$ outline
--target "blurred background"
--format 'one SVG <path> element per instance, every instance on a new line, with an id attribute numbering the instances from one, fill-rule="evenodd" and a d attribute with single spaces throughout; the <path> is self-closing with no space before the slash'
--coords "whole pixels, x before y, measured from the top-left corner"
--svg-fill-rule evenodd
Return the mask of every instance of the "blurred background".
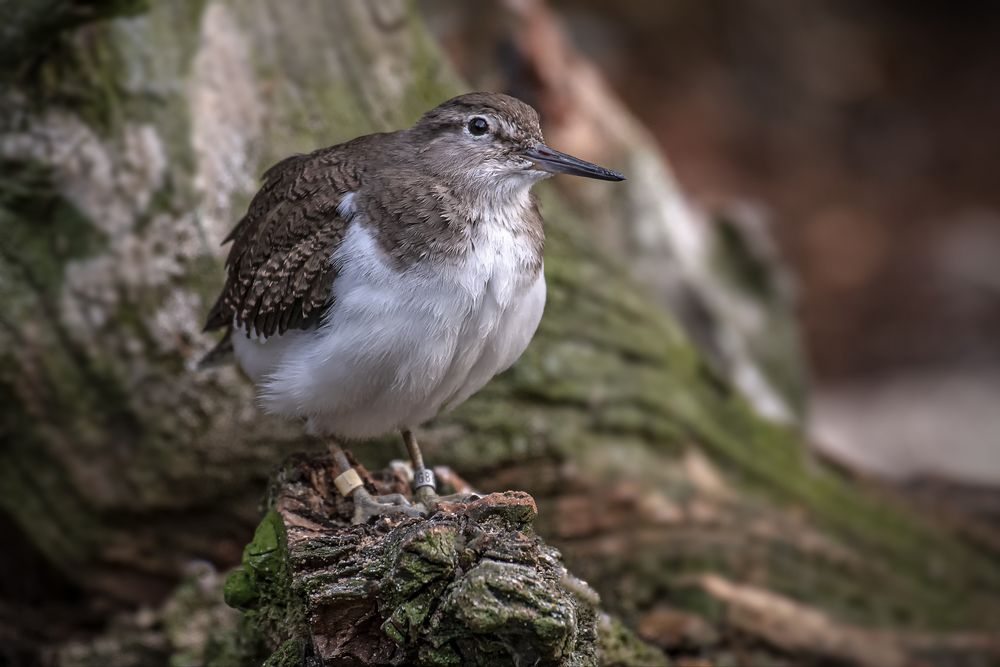
<path id="1" fill-rule="evenodd" d="M 550 3 L 568 37 L 654 136 L 688 197 L 706 207 L 749 206 L 765 218 L 798 287 L 797 304 L 811 380 L 809 425 L 815 447 L 853 466 L 898 480 L 985 485 L 1000 483 L 1000 333 L 1000 139 L 995 120 L 1000 117 L 1000 11 L 993 2 L 964 2 L 947 6 L 934 2 L 873 1 L 718 0 L 705 2 L 613 3 L 583 1 Z M 460 12 L 449 2 L 425 2 L 463 75 L 487 82 L 511 51 L 502 34 L 487 42 L 467 39 L 469 34 L 490 30 L 480 8 Z"/>
<path id="2" fill-rule="evenodd" d="M 264 169 L 283 156 L 410 124 L 422 111 L 465 89 L 497 90 L 516 95 L 538 108 L 550 146 L 624 171 L 630 179 L 615 190 L 559 178 L 544 189 L 550 298 L 543 327 L 522 362 L 458 412 L 425 429 L 427 453 L 484 489 L 524 488 L 540 502 L 539 531 L 601 595 L 603 607 L 676 665 L 1000 665 L 1000 658 L 1000 455 L 1000 4 L 887 0 L 678 0 L 616 3 L 582 0 L 204 2 L 0 1 L 0 72 L 0 532 L 0 665 L 213 665 L 210 653 L 238 632 L 235 612 L 221 605 L 220 584 L 254 530 L 269 472 L 290 452 L 313 447 L 296 427 L 259 414 L 249 384 L 232 369 L 197 375 L 193 364 L 214 342 L 199 329 L 222 278 L 220 242 L 245 209 Z M 356 452 L 374 469 L 400 453 L 393 442 Z"/>

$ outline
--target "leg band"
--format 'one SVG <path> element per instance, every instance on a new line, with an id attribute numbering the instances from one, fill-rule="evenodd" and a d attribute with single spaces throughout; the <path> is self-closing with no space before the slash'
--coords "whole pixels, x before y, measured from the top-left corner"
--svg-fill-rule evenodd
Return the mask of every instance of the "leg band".
<path id="1" fill-rule="evenodd" d="M 414 477 L 412 486 L 414 490 L 424 487 L 429 487 L 436 490 L 436 482 L 434 472 L 428 468 L 423 468 L 414 471 Z"/>
<path id="2" fill-rule="evenodd" d="M 338 476 L 333 480 L 337 489 L 343 496 L 348 497 L 356 489 L 363 486 L 361 479 L 357 472 L 353 468 L 349 468 Z"/>

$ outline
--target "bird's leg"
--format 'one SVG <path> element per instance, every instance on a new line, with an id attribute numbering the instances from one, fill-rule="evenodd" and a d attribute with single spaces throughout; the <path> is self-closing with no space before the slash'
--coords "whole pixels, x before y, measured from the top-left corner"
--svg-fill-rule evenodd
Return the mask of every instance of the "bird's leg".
<path id="1" fill-rule="evenodd" d="M 433 470 L 425 466 L 421 450 L 411 430 L 403 429 L 401 433 L 410 457 L 413 471 L 413 493 L 416 500 L 430 511 L 435 510 L 439 502 L 443 501 L 456 502 L 467 502 L 480 498 L 479 494 L 474 493 L 454 494 L 442 497 L 437 494 L 436 482 Z"/>
<path id="2" fill-rule="evenodd" d="M 343 496 L 351 498 L 355 506 L 353 524 L 366 523 L 371 517 L 385 515 L 420 516 L 424 514 L 419 508 L 413 507 L 405 497 L 398 493 L 378 496 L 374 496 L 366 490 L 360 477 L 350 464 L 344 451 L 336 441 L 331 440 L 327 443 L 329 451 L 340 473 L 333 479 L 337 489 Z"/>
<path id="3" fill-rule="evenodd" d="M 414 478 L 413 483 L 413 491 L 415 499 L 429 509 L 433 509 L 437 500 L 436 483 L 434 472 L 425 466 L 421 450 L 411 430 L 403 429 L 401 434 L 411 460 Z"/>

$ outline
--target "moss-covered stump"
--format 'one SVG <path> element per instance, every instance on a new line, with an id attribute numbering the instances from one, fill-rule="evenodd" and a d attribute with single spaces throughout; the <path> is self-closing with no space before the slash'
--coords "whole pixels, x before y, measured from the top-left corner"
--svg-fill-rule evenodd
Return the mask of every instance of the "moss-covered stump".
<path id="1" fill-rule="evenodd" d="M 597 593 L 566 570 L 559 553 L 535 535 L 531 525 L 538 513 L 533 498 L 522 492 L 493 493 L 472 502 L 443 504 L 437 513 L 425 519 L 383 517 L 360 526 L 351 526 L 351 504 L 336 493 L 331 481 L 337 473 L 326 456 L 298 456 L 285 465 L 273 481 L 269 509 L 244 553 L 243 565 L 229 576 L 225 590 L 227 603 L 245 611 L 244 644 L 263 642 L 269 665 L 334 664 L 379 665 L 591 665 L 599 663 Z M 364 475 L 371 491 L 380 493 L 406 492 L 408 484 L 400 471 L 386 470 L 375 476 Z M 647 660 L 658 654 L 637 642 Z M 615 662 L 629 662 L 617 654 Z"/>

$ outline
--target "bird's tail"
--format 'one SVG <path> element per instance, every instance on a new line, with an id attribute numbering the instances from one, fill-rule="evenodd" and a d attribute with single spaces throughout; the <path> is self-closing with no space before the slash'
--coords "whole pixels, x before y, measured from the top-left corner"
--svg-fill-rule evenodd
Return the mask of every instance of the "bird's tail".
<path id="1" fill-rule="evenodd" d="M 228 329 L 219 343 L 214 347 L 203 357 L 198 362 L 196 366 L 197 371 L 201 371 L 233 363 L 234 355 L 232 340 L 232 330 Z"/>

